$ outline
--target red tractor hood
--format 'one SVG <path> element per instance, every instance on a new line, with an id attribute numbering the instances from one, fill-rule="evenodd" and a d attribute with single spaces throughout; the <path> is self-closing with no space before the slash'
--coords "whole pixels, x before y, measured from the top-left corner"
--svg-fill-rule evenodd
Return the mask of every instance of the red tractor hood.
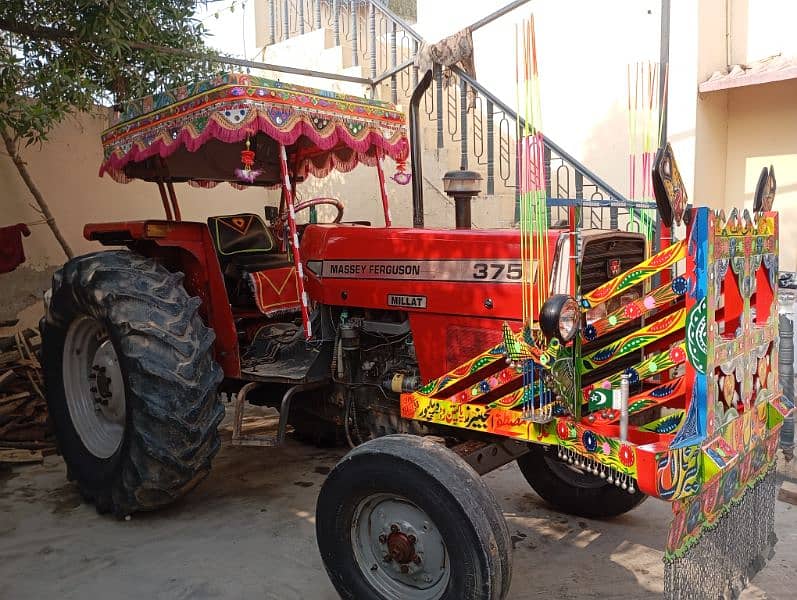
<path id="1" fill-rule="evenodd" d="M 517 328 L 522 318 L 521 287 L 520 235 L 518 230 L 452 230 L 366 227 L 353 225 L 308 225 L 302 240 L 303 265 L 307 275 L 306 288 L 311 299 L 325 304 L 356 308 L 404 311 L 408 314 L 421 375 L 425 379 L 439 375 L 500 340 L 502 322 L 511 320 Z M 550 231 L 549 236 L 549 261 L 553 260 L 560 231 Z"/>
<path id="2" fill-rule="evenodd" d="M 516 320 L 521 318 L 520 285 L 521 281 L 520 238 L 518 230 L 449 230 L 398 228 L 379 228 L 344 225 L 311 225 L 306 228 L 302 242 L 302 256 L 308 279 L 307 289 L 312 299 L 328 304 L 370 308 L 390 308 L 406 310 Z M 549 235 L 552 261 L 559 231 L 551 231 Z"/>

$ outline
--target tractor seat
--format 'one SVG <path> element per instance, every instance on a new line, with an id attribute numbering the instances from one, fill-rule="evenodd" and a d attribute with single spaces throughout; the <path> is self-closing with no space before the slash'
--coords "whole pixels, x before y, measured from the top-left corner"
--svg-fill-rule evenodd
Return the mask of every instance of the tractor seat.
<path id="1" fill-rule="evenodd" d="M 208 219 L 208 226 L 223 272 L 228 275 L 234 270 L 238 275 L 242 272 L 256 272 L 290 264 L 286 254 L 280 251 L 278 243 L 259 215 L 251 213 L 243 213 L 234 215 L 215 216 Z"/>

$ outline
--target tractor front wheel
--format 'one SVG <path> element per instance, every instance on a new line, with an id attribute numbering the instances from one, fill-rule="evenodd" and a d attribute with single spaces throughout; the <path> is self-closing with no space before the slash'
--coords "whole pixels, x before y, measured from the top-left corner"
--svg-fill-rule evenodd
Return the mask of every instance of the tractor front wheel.
<path id="1" fill-rule="evenodd" d="M 537 444 L 530 444 L 530 451 L 517 459 L 518 465 L 524 477 L 534 490 L 547 502 L 555 508 L 564 512 L 589 518 L 604 518 L 617 516 L 631 510 L 648 497 L 637 490 L 631 493 L 618 487 L 595 475 L 586 472 L 557 458 L 554 451 Z"/>
<path id="2" fill-rule="evenodd" d="M 501 600 L 507 595 L 511 577 L 510 539 L 502 513 L 491 491 L 476 473 L 457 455 L 438 443 L 414 435 L 391 435 L 369 441 L 350 451 L 330 473 L 320 492 L 316 514 L 317 539 L 322 558 L 333 584 L 343 599 L 402 600 Z"/>
<path id="3" fill-rule="evenodd" d="M 42 358 L 48 406 L 60 451 L 67 465 L 68 476 L 77 482 L 82 496 L 96 505 L 98 511 L 124 516 L 136 511 L 156 509 L 177 499 L 205 477 L 220 444 L 217 427 L 225 412 L 215 392 L 223 374 L 212 356 L 213 333 L 198 316 L 199 299 L 190 297 L 182 286 L 182 273 L 172 273 L 150 259 L 125 251 L 107 251 L 74 258 L 54 275 L 50 302 L 42 326 Z"/>

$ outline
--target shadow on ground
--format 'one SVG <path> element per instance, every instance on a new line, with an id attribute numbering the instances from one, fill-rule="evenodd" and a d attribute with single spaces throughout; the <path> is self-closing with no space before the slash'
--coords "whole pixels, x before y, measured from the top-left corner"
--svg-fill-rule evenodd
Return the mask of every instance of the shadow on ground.
<path id="1" fill-rule="evenodd" d="M 128 522 L 97 515 L 93 508 L 82 504 L 76 488 L 65 480 L 65 469 L 59 457 L 48 457 L 42 465 L 0 472 L 0 598 L 24 599 L 50 597 L 69 599 L 100 597 L 128 600 L 143 598 L 166 599 L 263 598 L 271 600 L 336 599 L 324 571 L 314 540 L 314 506 L 319 487 L 344 450 L 320 450 L 291 441 L 282 449 L 223 447 L 207 480 L 180 503 L 156 513 L 134 515 Z M 563 599 L 590 598 L 642 599 L 659 597 L 662 587 L 661 549 L 669 519 L 669 506 L 651 499 L 629 514 L 608 522 L 582 519 L 554 513 L 530 490 L 514 465 L 508 465 L 487 477 L 503 507 L 515 545 L 512 599 L 551 598 Z M 745 593 L 746 598 L 787 598 L 797 572 L 797 525 L 793 506 L 778 502 L 779 543 L 776 556 Z"/>

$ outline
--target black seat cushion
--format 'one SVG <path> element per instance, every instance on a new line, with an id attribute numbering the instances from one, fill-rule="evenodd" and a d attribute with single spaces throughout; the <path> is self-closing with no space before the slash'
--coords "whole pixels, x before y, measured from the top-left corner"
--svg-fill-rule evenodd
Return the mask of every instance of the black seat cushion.
<path id="1" fill-rule="evenodd" d="M 233 215 L 216 216 L 208 218 L 208 225 L 223 271 L 229 273 L 232 266 L 234 271 L 244 271 L 253 272 L 263 270 L 288 263 L 287 255 L 280 251 L 278 242 L 259 216 L 251 213 L 242 213 Z"/>
<path id="2" fill-rule="evenodd" d="M 217 251 L 221 256 L 228 257 L 244 254 L 273 253 L 277 248 L 276 240 L 258 215 L 250 213 L 242 213 L 234 215 L 215 216 L 208 218 L 208 225 Z"/>

